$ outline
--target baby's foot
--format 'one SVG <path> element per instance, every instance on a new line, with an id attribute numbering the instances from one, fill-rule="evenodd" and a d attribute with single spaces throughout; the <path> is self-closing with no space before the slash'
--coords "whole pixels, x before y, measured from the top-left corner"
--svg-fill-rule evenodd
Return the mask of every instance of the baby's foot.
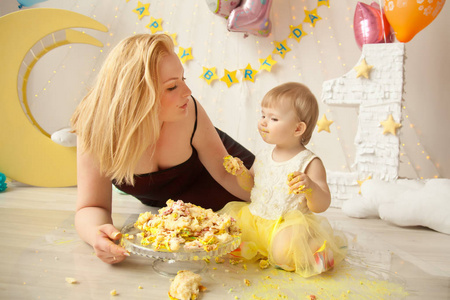
<path id="1" fill-rule="evenodd" d="M 329 249 L 328 248 L 326 244 L 326 239 L 323 244 L 313 255 L 315 259 L 316 267 L 317 272 L 320 273 L 324 272 L 334 267 L 334 261 L 333 252 Z"/>

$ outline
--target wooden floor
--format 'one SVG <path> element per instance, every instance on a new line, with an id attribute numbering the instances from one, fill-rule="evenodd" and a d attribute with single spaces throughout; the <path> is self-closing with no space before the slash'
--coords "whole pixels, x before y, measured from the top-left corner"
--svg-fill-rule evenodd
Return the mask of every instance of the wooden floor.
<path id="1" fill-rule="evenodd" d="M 200 295 L 199 300 L 216 299 L 310 299 L 312 294 L 318 299 L 450 299 L 450 236 L 421 227 L 401 228 L 377 219 L 353 219 L 346 216 L 338 209 L 331 208 L 323 214 L 335 228 L 343 231 L 349 240 L 348 256 L 344 262 L 325 274 L 306 279 L 291 273 L 272 268 L 261 270 L 256 263 L 235 262 L 225 255 L 225 262 L 218 264 L 213 260 L 205 265 L 202 275 L 202 282 L 208 289 Z M 2 242 L 0 249 L 0 299 L 111 299 L 110 291 L 116 290 L 118 299 L 168 299 L 167 294 L 171 282 L 169 277 L 157 273 L 153 267 L 154 260 L 134 254 L 121 264 L 113 266 L 102 263 L 93 253 L 92 249 L 78 238 L 73 226 L 76 188 L 41 188 L 10 184 L 5 192 L 0 193 L 0 238 Z M 119 228 L 134 221 L 138 213 L 152 209 L 131 197 L 114 193 L 113 214 L 115 225 Z M 77 279 L 77 284 L 66 283 L 66 276 Z M 248 279 L 251 285 L 244 284 L 244 279 Z"/>

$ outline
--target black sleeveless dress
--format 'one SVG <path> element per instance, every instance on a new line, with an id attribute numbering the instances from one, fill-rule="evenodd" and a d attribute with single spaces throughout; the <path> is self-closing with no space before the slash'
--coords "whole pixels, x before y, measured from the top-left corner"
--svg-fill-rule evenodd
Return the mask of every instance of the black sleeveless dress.
<path id="1" fill-rule="evenodd" d="M 188 160 L 181 164 L 167 169 L 145 174 L 134 175 L 135 182 L 134 186 L 125 184 L 119 185 L 113 184 L 120 190 L 139 199 L 142 203 L 150 206 L 161 207 L 165 206 L 168 199 L 181 200 L 195 204 L 205 208 L 210 208 L 216 211 L 220 209 L 227 203 L 231 201 L 242 201 L 234 196 L 225 189 L 217 182 L 213 178 L 202 164 L 198 156 L 197 150 L 193 147 L 192 142 L 197 126 L 197 107 L 196 100 L 192 98 L 195 105 L 195 122 L 191 139 L 192 155 Z M 217 131 L 228 153 L 233 156 L 238 157 L 243 161 L 245 166 L 249 169 L 252 165 L 255 158 L 253 154 L 225 133 L 216 128 Z"/>

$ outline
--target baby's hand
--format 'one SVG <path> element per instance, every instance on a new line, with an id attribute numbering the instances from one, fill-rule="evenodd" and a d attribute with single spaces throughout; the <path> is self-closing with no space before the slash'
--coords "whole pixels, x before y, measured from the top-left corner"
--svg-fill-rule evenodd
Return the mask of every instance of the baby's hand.
<path id="1" fill-rule="evenodd" d="M 228 173 L 229 173 L 236 176 L 243 172 L 244 166 L 242 160 L 236 157 L 231 157 L 233 156 L 229 155 L 225 157 L 224 156 L 224 160 L 223 165 Z"/>
<path id="2" fill-rule="evenodd" d="M 306 174 L 298 172 L 292 172 L 294 173 L 289 173 L 288 176 L 287 183 L 289 187 L 289 194 L 295 194 L 297 195 L 301 193 L 309 194 L 312 190 L 309 187 L 310 180 L 308 176 Z"/>

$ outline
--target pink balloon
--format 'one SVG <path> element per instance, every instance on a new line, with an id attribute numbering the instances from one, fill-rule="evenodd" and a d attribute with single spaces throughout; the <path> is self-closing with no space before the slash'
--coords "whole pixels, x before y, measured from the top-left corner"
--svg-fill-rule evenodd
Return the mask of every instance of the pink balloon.
<path id="1" fill-rule="evenodd" d="M 391 27 L 384 13 L 376 2 L 373 2 L 370 6 L 364 3 L 358 2 L 356 6 L 354 18 L 354 29 L 355 39 L 360 49 L 362 49 L 362 44 L 383 43 L 391 43 L 393 40 L 391 32 Z"/>
<path id="2" fill-rule="evenodd" d="M 209 8 L 213 13 L 225 18 L 228 18 L 233 9 L 234 9 L 239 5 L 241 0 L 206 0 L 206 2 Z"/>
<path id="3" fill-rule="evenodd" d="M 242 0 L 241 5 L 234 9 L 231 13 L 228 19 L 228 30 L 235 32 L 244 32 L 246 36 L 250 34 L 258 36 L 266 37 L 270 34 L 271 30 L 270 11 L 272 0 Z"/>

